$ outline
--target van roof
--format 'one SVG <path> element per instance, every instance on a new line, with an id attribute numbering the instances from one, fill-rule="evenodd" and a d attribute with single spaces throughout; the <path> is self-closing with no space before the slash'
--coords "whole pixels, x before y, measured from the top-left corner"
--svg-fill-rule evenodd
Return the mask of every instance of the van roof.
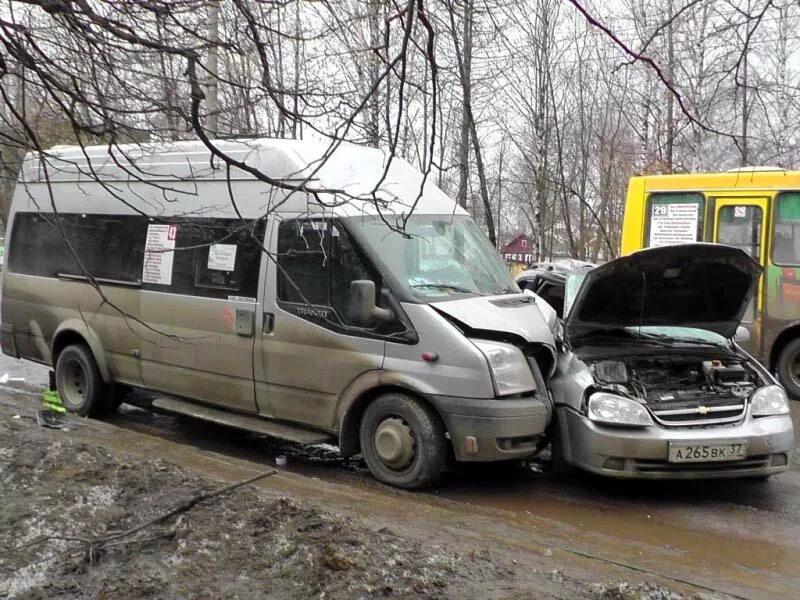
<path id="1" fill-rule="evenodd" d="M 230 158 L 290 187 L 318 193 L 319 204 L 339 215 L 387 213 L 398 214 L 411 212 L 439 214 L 467 214 L 434 184 L 432 175 L 424 179 L 422 173 L 405 161 L 379 149 L 342 142 L 332 147 L 330 142 L 261 138 L 211 141 L 213 145 Z M 143 188 L 154 188 L 163 197 L 165 188 L 180 190 L 190 183 L 193 194 L 197 195 L 196 182 L 248 182 L 252 185 L 271 187 L 246 170 L 233 166 L 229 168 L 200 141 L 180 141 L 160 144 L 145 143 L 108 146 L 55 146 L 41 156 L 36 153 L 27 154 L 19 180 L 25 184 L 46 183 L 76 183 L 82 186 L 100 183 L 118 190 L 132 189 L 135 196 L 149 195 Z M 281 212 L 306 212 L 310 209 L 307 195 L 294 193 L 281 204 Z"/>

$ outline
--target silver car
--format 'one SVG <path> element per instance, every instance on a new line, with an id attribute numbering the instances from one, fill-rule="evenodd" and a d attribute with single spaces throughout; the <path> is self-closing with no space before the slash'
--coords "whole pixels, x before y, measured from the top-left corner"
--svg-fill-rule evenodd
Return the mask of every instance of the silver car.
<path id="1" fill-rule="evenodd" d="M 794 447 L 793 426 L 786 395 L 769 372 L 736 344 L 736 336 L 747 332 L 739 325 L 753 298 L 762 267 L 742 250 L 722 245 L 686 244 L 644 250 L 589 270 L 578 270 L 567 278 L 563 349 L 550 387 L 556 408 L 552 434 L 554 472 L 566 473 L 576 468 L 602 475 L 621 478 L 684 478 L 765 477 L 788 469 L 790 453 Z"/>

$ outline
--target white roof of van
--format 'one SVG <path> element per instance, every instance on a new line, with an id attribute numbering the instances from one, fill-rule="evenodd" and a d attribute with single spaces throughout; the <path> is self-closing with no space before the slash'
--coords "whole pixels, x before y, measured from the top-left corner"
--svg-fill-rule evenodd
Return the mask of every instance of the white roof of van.
<path id="1" fill-rule="evenodd" d="M 229 169 L 223 160 L 214 156 L 202 141 L 187 141 L 153 144 L 146 143 L 108 146 L 55 146 L 41 157 L 34 153 L 27 155 L 19 181 L 27 183 L 68 183 L 90 184 L 98 182 L 139 188 L 152 184 L 177 186 L 204 181 L 249 181 L 258 185 L 263 184 L 248 168 L 289 186 L 303 186 L 309 192 L 319 192 L 322 203 L 340 215 L 374 214 L 378 211 L 397 214 L 410 212 L 440 214 L 467 214 L 434 184 L 432 174 L 423 181 L 422 173 L 403 160 L 378 149 L 343 142 L 332 148 L 330 142 L 260 138 L 212 141 L 213 146 L 237 163 L 247 166 L 243 169 L 233 166 Z M 294 194 L 300 199 L 307 205 L 305 194 Z"/>

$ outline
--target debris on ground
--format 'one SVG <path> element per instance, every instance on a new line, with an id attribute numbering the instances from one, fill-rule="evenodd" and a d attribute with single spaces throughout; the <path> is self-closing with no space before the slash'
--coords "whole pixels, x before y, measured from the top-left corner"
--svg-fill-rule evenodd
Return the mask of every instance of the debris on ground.
<path id="1" fill-rule="evenodd" d="M 687 597 L 683 595 L 656 584 L 650 583 L 632 584 L 627 582 L 619 582 L 611 584 L 595 584 L 591 586 L 593 594 L 593 598 L 597 600 L 687 600 Z M 696 596 L 691 600 L 700 600 L 700 597 Z M 711 597 L 706 597 L 710 600 Z"/>
<path id="2" fill-rule="evenodd" d="M 36 418 L 37 422 L 40 426 L 55 429 L 67 430 L 71 429 L 68 419 L 61 413 L 47 409 L 37 411 Z"/>

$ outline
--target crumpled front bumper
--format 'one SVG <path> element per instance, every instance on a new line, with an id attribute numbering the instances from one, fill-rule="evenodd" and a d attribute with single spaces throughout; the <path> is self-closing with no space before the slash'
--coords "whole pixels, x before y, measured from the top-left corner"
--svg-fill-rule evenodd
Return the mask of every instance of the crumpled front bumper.
<path id="1" fill-rule="evenodd" d="M 551 412 L 550 399 L 535 394 L 526 397 L 514 399 L 469 399 L 446 396 L 435 396 L 431 398 L 445 423 L 453 447 L 456 461 L 498 461 L 524 458 L 535 454 L 550 422 Z"/>
<path id="2" fill-rule="evenodd" d="M 754 477 L 769 475 L 787 470 L 791 453 L 794 448 L 793 421 L 789 415 L 754 418 L 748 414 L 743 422 L 734 425 L 703 428 L 668 428 L 657 426 L 638 428 L 615 427 L 598 424 L 569 408 L 557 407 L 557 416 L 567 461 L 577 467 L 600 475 L 621 478 L 664 479 L 688 479 Z M 743 460 L 720 462 L 686 463 L 669 463 L 668 458 L 669 442 L 725 443 L 731 441 L 746 442 L 748 455 Z"/>

